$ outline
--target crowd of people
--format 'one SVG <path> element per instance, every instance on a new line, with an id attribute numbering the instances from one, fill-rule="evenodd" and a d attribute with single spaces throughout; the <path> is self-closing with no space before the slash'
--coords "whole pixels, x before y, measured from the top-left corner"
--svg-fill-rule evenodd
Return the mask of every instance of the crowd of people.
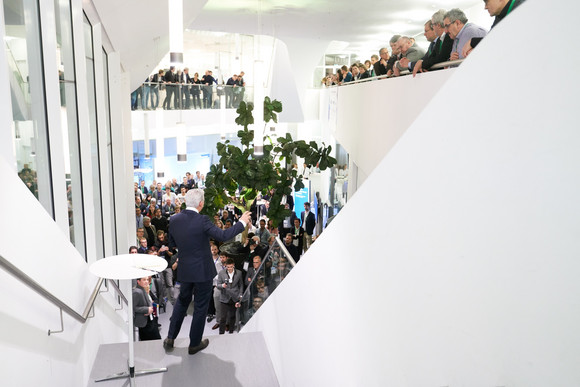
<path id="1" fill-rule="evenodd" d="M 212 329 L 219 329 L 220 334 L 227 332 L 233 333 L 237 323 L 246 323 L 289 272 L 292 266 L 290 260 L 296 263 L 313 242 L 316 223 L 315 215 L 310 209 L 310 204 L 306 202 L 299 218 L 294 211 L 276 226 L 267 217 L 270 195 L 259 195 L 251 208 L 249 221 L 244 223 L 243 231 L 226 241 L 211 240 L 209 246 L 217 274 L 213 280 L 213 296 L 208 308 L 207 321 L 217 320 Z M 144 180 L 134 184 L 136 233 L 135 245 L 130 247 L 129 252 L 136 254 L 152 254 L 164 258 L 168 264 L 167 268 L 156 277 L 143 279 L 134 285 L 134 305 L 151 317 L 134 321 L 139 328 L 141 341 L 159 339 L 156 315 L 158 308 L 165 309 L 167 301 L 175 306 L 181 287 L 177 274 L 179 267 L 179 252 L 174 243 L 170 243 L 170 231 L 173 217 L 186 209 L 187 193 L 192 190 L 205 188 L 205 176 L 196 170 L 195 176 L 188 172 L 179 185 L 176 178 L 169 180 L 164 184 L 154 181 L 147 187 Z M 242 221 L 243 212 L 229 204 L 211 218 L 212 225 L 224 231 L 237 227 L 237 223 Z M 238 242 L 239 251 L 234 257 L 219 248 L 227 242 Z M 284 196 L 285 208 L 294 210 L 293 196 Z M 288 255 L 274 243 L 277 236 L 281 238 Z M 143 292 L 150 296 L 150 302 L 143 306 Z M 241 312 L 236 321 L 236 309 L 242 307 Z M 154 311 L 150 306 L 157 306 Z"/>
<path id="2" fill-rule="evenodd" d="M 226 108 L 237 108 L 244 99 L 245 87 L 244 72 L 232 75 L 225 83 L 214 78 L 212 70 L 207 70 L 201 78 L 197 72 L 191 76 L 188 67 L 177 69 L 174 65 L 167 69 L 161 69 L 156 73 L 146 78 L 143 84 L 131 93 L 131 110 L 156 110 L 161 106 L 164 110 L 185 109 L 205 109 L 220 108 L 219 96 L 225 95 Z"/>
<path id="3" fill-rule="evenodd" d="M 377 76 L 390 77 L 397 77 L 407 70 L 414 76 L 418 73 L 430 71 L 435 64 L 466 58 L 488 33 L 485 29 L 469 21 L 464 12 L 457 7 L 448 11 L 440 10 L 434 13 L 424 24 L 424 35 L 430 44 L 426 51 L 417 45 L 414 38 L 408 36 L 394 35 L 389 42 L 390 48 L 384 47 L 380 49 L 378 55 L 373 55 L 362 63 L 354 63 L 350 67 L 343 65 L 336 74 L 330 74 L 322 79 L 322 84 L 327 86 L 340 85 Z M 525 0 L 484 0 L 485 8 L 495 19 L 491 29 L 494 27 Z"/>

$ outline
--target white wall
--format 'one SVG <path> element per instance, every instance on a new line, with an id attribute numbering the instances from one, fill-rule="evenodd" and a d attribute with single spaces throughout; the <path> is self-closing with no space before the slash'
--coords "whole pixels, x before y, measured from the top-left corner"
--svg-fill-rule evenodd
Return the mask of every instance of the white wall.
<path id="1" fill-rule="evenodd" d="M 28 288 L 21 282 L 0 268 L 0 279 L 2 294 L 2 310 L 0 314 L 2 325 L 0 332 L 0 351 L 3 355 L 0 365 L 0 372 L 3 376 L 2 385 L 18 387 L 35 385 L 50 386 L 80 386 L 86 384 L 99 345 L 103 343 L 118 342 L 124 339 L 126 313 L 112 311 L 116 304 L 112 292 L 99 295 L 95 307 L 95 317 L 83 324 L 64 314 L 64 333 L 48 335 L 48 330 L 60 330 L 60 320 L 59 309 Z M 68 236 L 58 228 L 42 206 L 22 182 L 10 164 L 0 157 L 0 176 L 8 189 L 0 190 L 0 202 L 5 203 L 0 231 L 4 243 L 0 243 L 0 255 L 9 261 L 58 298 L 82 315 L 98 279 L 88 271 L 88 266 L 75 248 L 68 240 Z"/>
<path id="2" fill-rule="evenodd" d="M 337 141 L 349 152 L 349 159 L 353 161 L 364 175 L 369 175 L 383 158 L 395 144 L 445 82 L 454 74 L 455 68 L 442 71 L 435 71 L 419 75 L 415 78 L 409 77 L 403 77 L 339 87 L 336 98 L 336 116 L 332 115 L 329 117 L 336 120 L 334 134 Z M 327 118 L 328 112 L 324 111 L 322 119 Z M 332 89 L 326 89 L 325 93 L 331 93 Z M 364 180 L 359 180 L 357 185 L 361 185 Z"/>
<path id="3" fill-rule="evenodd" d="M 567 50 L 569 41 L 554 39 L 544 31 L 557 29 L 564 36 L 572 35 L 580 4 L 559 0 L 551 2 L 529 0 L 491 33 L 437 94 L 287 278 L 246 327 L 245 331 L 263 331 L 281 386 L 580 386 L 580 280 L 580 201 L 580 134 L 576 117 L 580 76 L 575 72 L 556 71 L 546 62 L 536 62 L 536 66 L 520 66 L 540 47 L 550 46 L 553 52 L 567 52 L 567 69 L 580 66 L 580 52 Z M 543 23 L 543 29 L 528 28 Z"/>

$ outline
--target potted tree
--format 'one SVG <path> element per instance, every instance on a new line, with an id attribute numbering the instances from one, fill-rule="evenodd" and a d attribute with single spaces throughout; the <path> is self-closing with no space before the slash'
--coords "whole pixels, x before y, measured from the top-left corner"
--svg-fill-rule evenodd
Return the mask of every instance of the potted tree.
<path id="1" fill-rule="evenodd" d="M 333 147 L 324 145 L 320 146 L 314 141 L 293 140 L 290 134 L 273 139 L 268 136 L 264 136 L 263 156 L 255 157 L 253 147 L 254 131 L 247 128 L 255 122 L 252 113 L 254 105 L 250 103 L 241 102 L 236 111 L 238 115 L 235 122 L 244 128 L 237 133 L 243 148 L 231 144 L 229 140 L 216 144 L 219 162 L 211 166 L 206 178 L 205 201 L 203 212 L 211 217 L 227 204 L 232 204 L 242 211 L 248 211 L 258 194 L 271 194 L 268 216 L 275 226 L 291 213 L 280 204 L 284 195 L 292 195 L 292 185 L 297 192 L 304 187 L 302 175 L 292 167 L 292 159 L 294 155 L 303 158 L 308 167 L 316 164 L 321 171 L 336 165 L 336 159 L 330 155 Z M 282 110 L 282 102 L 265 97 L 264 104 L 264 125 L 271 121 L 278 123 L 278 115 Z"/>

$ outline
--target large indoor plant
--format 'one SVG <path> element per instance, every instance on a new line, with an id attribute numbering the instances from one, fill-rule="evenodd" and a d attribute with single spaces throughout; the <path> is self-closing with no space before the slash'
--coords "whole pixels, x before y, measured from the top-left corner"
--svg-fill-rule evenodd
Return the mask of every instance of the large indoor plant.
<path id="1" fill-rule="evenodd" d="M 231 144 L 229 140 L 217 144 L 218 163 L 211 166 L 206 178 L 205 201 L 204 213 L 212 216 L 227 204 L 233 204 L 242 211 L 248 211 L 259 193 L 271 195 L 267 216 L 276 225 L 291 213 L 280 204 L 284 195 L 291 195 L 293 188 L 297 191 L 303 188 L 302 176 L 292 165 L 293 156 L 303 157 L 306 166 L 317 166 L 321 171 L 336 164 L 336 159 L 331 156 L 332 146 L 319 146 L 315 141 L 306 142 L 302 140 L 294 141 L 288 132 L 284 137 L 264 137 L 263 156 L 255 157 L 253 144 L 254 132 L 248 128 L 255 122 L 252 113 L 254 104 L 241 102 L 237 110 L 238 116 L 234 122 L 243 127 L 237 134 L 241 142 L 242 148 Z M 264 101 L 264 125 L 271 121 L 277 123 L 277 114 L 282 111 L 282 102 L 266 97 Z"/>

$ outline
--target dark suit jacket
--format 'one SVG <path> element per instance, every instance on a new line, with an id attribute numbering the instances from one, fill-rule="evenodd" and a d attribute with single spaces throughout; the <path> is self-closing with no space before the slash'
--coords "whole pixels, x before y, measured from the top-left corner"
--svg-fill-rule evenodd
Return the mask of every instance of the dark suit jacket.
<path id="1" fill-rule="evenodd" d="M 141 328 L 146 327 L 149 316 L 144 314 L 148 313 L 149 309 L 148 309 L 151 305 L 145 293 L 145 289 L 137 285 L 132 292 L 132 296 L 134 319 L 134 325 Z"/>
<path id="2" fill-rule="evenodd" d="M 522 3 L 526 0 L 509 0 L 504 7 L 500 13 L 500 14 L 495 17 L 494 22 L 490 29 L 492 29 L 508 15 L 508 11 L 512 2 L 514 3 L 512 7 L 512 11 Z M 472 48 L 474 48 L 480 43 L 483 38 L 477 37 L 475 37 L 471 39 L 471 44 Z"/>
<path id="3" fill-rule="evenodd" d="M 293 240 L 298 240 L 298 244 L 297 248 L 300 253 L 302 253 L 303 249 L 303 241 L 304 229 L 301 227 L 299 228 L 298 235 L 295 234 L 295 227 L 292 227 L 291 232 L 293 235 Z"/>
<path id="4" fill-rule="evenodd" d="M 307 234 L 309 235 L 313 235 L 313 233 L 316 223 L 315 217 L 312 211 L 313 210 L 310 210 L 307 218 L 305 221 L 304 217 L 305 211 L 301 212 L 301 216 L 302 226 Z"/>
<path id="5" fill-rule="evenodd" d="M 290 245 L 286 245 L 284 242 L 284 246 L 288 251 L 296 263 L 297 262 L 301 259 L 300 258 L 301 250 L 299 253 L 298 248 L 291 243 Z"/>
<path id="6" fill-rule="evenodd" d="M 177 75 L 171 72 L 172 71 L 167 71 L 164 76 L 163 80 L 167 83 L 174 83 L 177 81 L 176 76 Z"/>
<path id="7" fill-rule="evenodd" d="M 220 242 L 233 238 L 244 230 L 243 222 L 239 222 L 227 230 L 223 230 L 215 226 L 208 216 L 200 214 L 191 210 L 185 210 L 172 216 L 169 231 L 169 247 L 176 247 L 179 252 L 179 268 L 177 278 L 178 282 L 203 282 L 213 280 L 217 273 L 211 254 L 210 245 L 210 238 Z"/>
<path id="8" fill-rule="evenodd" d="M 233 276 L 232 283 L 229 283 L 229 277 L 227 273 L 227 269 L 223 269 L 218 275 L 217 282 L 217 288 L 221 290 L 220 298 L 220 302 L 224 303 L 228 303 L 230 301 L 237 302 L 241 300 L 244 288 L 243 280 L 243 276 L 240 270 L 234 270 L 234 274 Z M 225 289 L 221 286 L 226 282 L 227 286 Z"/>
<path id="9" fill-rule="evenodd" d="M 286 228 L 284 228 L 284 220 L 281 221 L 278 227 L 279 234 L 282 241 L 287 233 L 291 233 L 294 226 L 294 219 L 297 219 L 295 212 L 292 211 L 291 215 L 290 216 L 290 227 Z"/>
<path id="10" fill-rule="evenodd" d="M 422 68 L 426 70 L 430 69 L 435 64 L 444 62 L 449 60 L 451 53 L 453 45 L 453 41 L 447 33 L 446 33 L 442 42 L 440 38 L 435 41 L 434 48 L 431 52 L 427 52 L 423 58 Z M 414 68 L 416 62 L 411 63 L 411 68 Z"/>
<path id="11" fill-rule="evenodd" d="M 376 62 L 375 62 L 373 66 L 374 70 L 376 76 L 382 75 L 386 75 L 387 73 L 387 66 L 383 66 L 380 62 L 380 60 Z"/>

